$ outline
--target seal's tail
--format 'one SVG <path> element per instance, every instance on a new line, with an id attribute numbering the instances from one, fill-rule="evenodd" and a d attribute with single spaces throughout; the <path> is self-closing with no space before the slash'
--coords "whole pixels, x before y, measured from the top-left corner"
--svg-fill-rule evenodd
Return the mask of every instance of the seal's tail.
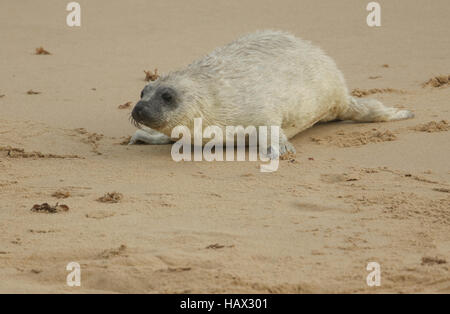
<path id="1" fill-rule="evenodd" d="M 384 106 L 380 101 L 373 99 L 360 99 L 350 96 L 349 97 L 349 105 L 347 109 L 341 115 L 340 113 L 339 119 L 344 120 L 350 120 L 362 122 L 379 122 L 397 120 L 412 118 L 415 116 L 411 111 L 407 110 L 401 110 L 396 108 L 388 107 Z"/>

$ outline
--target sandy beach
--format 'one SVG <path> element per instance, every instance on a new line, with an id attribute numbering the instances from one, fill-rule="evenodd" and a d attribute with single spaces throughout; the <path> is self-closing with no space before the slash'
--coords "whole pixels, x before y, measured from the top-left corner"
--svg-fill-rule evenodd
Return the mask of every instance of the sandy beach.
<path id="1" fill-rule="evenodd" d="M 66 2 L 56 0 L 0 1 L 0 231 L 0 293 L 450 293 L 450 30 L 448 26 L 449 0 L 421 1 L 417 0 L 379 1 L 382 9 L 382 27 L 368 27 L 365 1 L 232 0 L 228 1 L 153 1 L 81 0 L 81 28 L 66 25 Z M 337 63 L 355 96 L 371 96 L 392 107 L 412 109 L 415 119 L 383 123 L 359 123 L 335 122 L 317 125 L 291 139 L 298 153 L 292 158 L 280 161 L 278 172 L 260 173 L 260 162 L 173 162 L 169 145 L 122 145 L 137 130 L 127 119 L 146 82 L 144 69 L 166 73 L 183 67 L 243 34 L 262 29 L 286 30 L 323 48 Z M 77 261 L 81 267 L 81 287 L 68 287 L 66 264 Z M 368 262 L 378 262 L 381 268 L 381 286 L 369 287 L 366 282 Z M 64 205 L 55 214 L 31 209 L 35 204 Z M 115 193 L 116 198 L 98 200 L 107 193 Z M 40 46 L 51 54 L 35 54 Z M 130 108 L 118 109 L 130 101 Z"/>

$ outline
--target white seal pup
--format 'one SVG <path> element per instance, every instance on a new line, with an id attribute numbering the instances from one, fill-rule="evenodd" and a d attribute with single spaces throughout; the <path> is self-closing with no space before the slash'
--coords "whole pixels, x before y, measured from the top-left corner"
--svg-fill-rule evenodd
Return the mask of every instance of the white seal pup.
<path id="1" fill-rule="evenodd" d="M 132 111 L 132 118 L 136 124 L 148 126 L 150 130 L 138 130 L 132 138 L 130 144 L 140 141 L 150 144 L 164 144 L 171 143 L 171 131 L 178 125 L 186 126 L 193 132 L 193 122 L 195 118 L 202 118 L 203 128 L 210 126 L 218 126 L 224 129 L 228 126 L 280 126 L 279 151 L 271 151 L 272 155 L 278 156 L 288 152 L 295 152 L 294 148 L 287 140 L 316 123 L 337 120 L 350 120 L 362 122 L 374 122 L 404 119 L 414 117 L 411 111 L 387 107 L 377 100 L 371 99 L 356 99 L 349 94 L 344 78 L 334 61 L 319 48 L 286 32 L 268 30 L 249 34 L 215 50 L 208 55 L 192 63 L 184 69 L 165 75 L 147 85 L 142 91 L 141 98 Z"/>

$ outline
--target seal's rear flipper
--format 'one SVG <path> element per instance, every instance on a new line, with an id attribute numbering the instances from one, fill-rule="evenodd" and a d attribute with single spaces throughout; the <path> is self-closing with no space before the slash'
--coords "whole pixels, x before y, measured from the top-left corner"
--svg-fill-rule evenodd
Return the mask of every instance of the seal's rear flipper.
<path id="1" fill-rule="evenodd" d="M 358 99 L 350 96 L 349 102 L 349 106 L 347 110 L 340 114 L 338 118 L 341 120 L 351 120 L 361 122 L 380 122 L 413 118 L 414 114 L 408 110 L 401 110 L 396 108 L 388 107 L 384 106 L 380 101 L 373 99 Z"/>

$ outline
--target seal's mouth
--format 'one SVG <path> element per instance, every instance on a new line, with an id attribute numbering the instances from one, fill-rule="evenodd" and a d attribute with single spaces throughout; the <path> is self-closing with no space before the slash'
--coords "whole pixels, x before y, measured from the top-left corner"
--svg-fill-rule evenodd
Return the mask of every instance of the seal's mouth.
<path id="1" fill-rule="evenodd" d="M 134 117 L 133 113 L 130 113 L 129 118 L 130 123 L 134 125 L 136 128 L 141 129 L 145 126 L 151 128 L 155 130 L 157 130 L 163 127 L 164 125 L 164 123 L 157 121 L 159 122 L 153 121 L 149 122 L 148 120 L 142 120 L 137 117 Z"/>
<path id="2" fill-rule="evenodd" d="M 140 100 L 134 107 L 131 113 L 130 122 L 138 128 L 142 128 L 144 126 L 148 127 L 152 129 L 157 130 L 165 126 L 166 123 L 164 119 L 163 109 L 161 105 L 157 104 L 152 104 L 152 103 Z"/>
<path id="3" fill-rule="evenodd" d="M 131 112 L 129 115 L 129 120 L 131 123 L 132 124 L 137 128 L 140 129 L 142 129 L 142 127 L 141 123 L 134 118 Z"/>

